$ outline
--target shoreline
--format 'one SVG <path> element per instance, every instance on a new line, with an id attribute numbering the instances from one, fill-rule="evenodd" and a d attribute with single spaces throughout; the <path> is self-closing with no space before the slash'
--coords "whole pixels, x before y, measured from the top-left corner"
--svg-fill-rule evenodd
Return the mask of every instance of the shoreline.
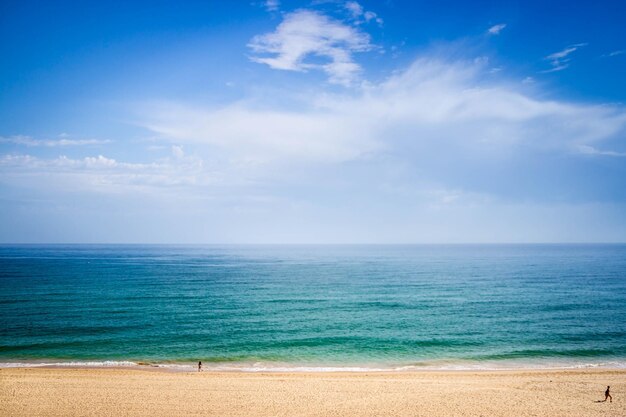
<path id="1" fill-rule="evenodd" d="M 331 364 L 248 362 L 234 363 L 203 362 L 202 371 L 216 373 L 249 373 L 253 374 L 266 373 L 274 374 L 281 373 L 358 373 L 394 373 L 449 372 L 498 372 L 565 371 L 588 370 L 611 371 L 626 371 L 626 361 L 605 361 L 597 363 L 583 362 L 542 363 L 538 361 L 489 363 L 480 364 L 476 362 L 462 361 L 440 361 L 446 365 L 425 362 L 418 365 L 401 365 L 393 366 L 385 364 L 349 364 L 343 365 Z M 183 362 L 159 362 L 102 360 L 68 361 L 50 359 L 38 361 L 8 361 L 0 362 L 0 370 L 5 369 L 133 369 L 180 373 L 191 372 L 197 372 L 197 363 Z"/>
<path id="2" fill-rule="evenodd" d="M 249 376 L 254 377 L 281 377 L 288 376 L 309 378 L 314 377 L 334 376 L 343 377 L 360 377 L 397 376 L 401 378 L 409 378 L 419 376 L 439 375 L 450 376 L 471 376 L 475 375 L 488 376 L 539 374 L 539 375 L 554 374 L 558 375 L 563 374 L 577 375 L 594 374 L 609 374 L 623 375 L 626 384 L 626 369 L 622 368 L 553 369 L 549 368 L 457 370 L 436 370 L 432 369 L 403 371 L 386 370 L 364 371 L 341 370 L 319 371 L 260 371 L 256 372 L 240 371 L 206 370 L 199 371 L 195 370 L 176 371 L 172 372 L 166 368 L 159 368 L 147 366 L 107 367 L 99 367 L 79 366 L 73 367 L 51 366 L 43 366 L 39 367 L 9 368 L 0 368 L 0 376 L 15 372 L 31 372 L 40 370 L 46 372 L 93 372 L 97 374 L 110 372 L 115 373 L 133 372 L 160 373 L 167 375 L 206 375 L 212 377 L 220 377 L 224 376 L 245 378 Z"/>
<path id="3" fill-rule="evenodd" d="M 151 369 L 77 368 L 0 368 L 0 415 L 25 416 L 39 415 L 90 416 L 115 415 L 138 416 L 203 415 L 220 417 L 235 416 L 263 417 L 268 416 L 357 416 L 370 417 L 387 415 L 412 417 L 487 416 L 542 416 L 549 417 L 582 416 L 626 416 L 626 370 L 588 369 L 548 371 L 544 370 L 506 371 L 334 372 L 249 373 L 239 372 L 155 372 Z M 611 385 L 613 403 L 601 402 L 606 385 Z"/>

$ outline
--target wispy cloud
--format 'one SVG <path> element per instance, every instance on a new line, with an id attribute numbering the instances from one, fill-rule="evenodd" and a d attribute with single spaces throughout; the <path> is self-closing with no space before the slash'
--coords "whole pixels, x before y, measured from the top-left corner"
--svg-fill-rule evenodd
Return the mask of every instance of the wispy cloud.
<path id="1" fill-rule="evenodd" d="M 264 5 L 266 9 L 267 10 L 271 12 L 278 11 L 280 7 L 280 0 L 266 0 L 264 4 Z"/>
<path id="2" fill-rule="evenodd" d="M 590 145 L 580 145 L 576 148 L 581 154 L 590 155 L 606 156 L 617 157 L 626 157 L 626 152 L 623 152 L 600 150 Z"/>
<path id="3" fill-rule="evenodd" d="M 365 10 L 362 5 L 355 1 L 348 1 L 344 5 L 351 15 L 352 19 L 359 24 L 362 23 L 368 23 L 374 21 L 380 26 L 382 26 L 384 22 L 375 12 Z"/>
<path id="4" fill-rule="evenodd" d="M 488 64 L 484 60 L 452 61 L 426 56 L 416 60 L 409 68 L 379 83 L 372 83 L 354 90 L 334 94 L 322 93 L 296 97 L 282 97 L 295 104 L 290 109 L 276 108 L 261 98 L 232 103 L 220 108 L 209 108 L 183 103 L 161 102 L 141 105 L 137 124 L 151 131 L 158 144 L 169 144 L 170 156 L 142 163 L 131 163 L 96 154 L 81 158 L 60 156 L 52 159 L 34 155 L 10 154 L 2 157 L 0 176 L 4 181 L 55 177 L 83 184 L 106 184 L 107 189 L 151 189 L 177 184 L 206 187 L 218 184 L 242 184 L 298 181 L 300 175 L 318 176 L 332 167 L 359 162 L 374 176 L 406 166 L 422 166 L 427 173 L 433 164 L 450 165 L 445 161 L 455 161 L 473 155 L 460 170 L 478 170 L 494 161 L 506 159 L 520 150 L 527 152 L 620 156 L 619 152 L 600 151 L 596 148 L 626 132 L 626 111 L 618 106 L 598 106 L 535 98 L 505 80 L 496 80 L 490 76 Z M 443 173 L 434 168 L 428 175 L 435 181 L 450 174 L 450 168 Z M 351 181 L 369 181 L 370 177 L 357 177 Z M 182 145 L 192 150 L 190 157 L 183 150 Z"/>
<path id="5" fill-rule="evenodd" d="M 0 137 L 0 143 L 8 143 L 30 147 L 61 147 L 80 146 L 101 145 L 111 143 L 111 140 L 85 139 L 71 139 L 64 137 L 57 139 L 36 139 L 29 136 L 17 135 L 18 136 Z"/>
<path id="6" fill-rule="evenodd" d="M 518 147 L 540 151 L 571 153 L 572 149 L 612 138 L 626 128 L 626 112 L 619 107 L 586 105 L 537 99 L 504 83 L 488 82 L 489 70 L 483 62 L 449 62 L 422 57 L 408 69 L 383 82 L 362 88 L 357 95 L 345 94 L 310 96 L 292 110 L 269 109 L 258 103 L 247 101 L 212 110 L 174 103 L 163 103 L 145 108 L 143 125 L 164 139 L 179 143 L 210 146 L 233 161 L 255 161 L 258 167 L 288 165 L 334 164 L 354 160 L 367 160 L 390 153 L 411 159 L 417 164 L 426 163 L 421 158 L 445 159 L 447 155 L 472 149 L 477 164 L 484 158 L 507 154 Z M 420 154 L 412 151 L 415 146 L 421 148 Z"/>
<path id="7" fill-rule="evenodd" d="M 610 52 L 608 55 L 608 57 L 612 57 L 621 55 L 625 53 L 626 53 L 626 50 L 615 50 L 617 51 Z"/>
<path id="8" fill-rule="evenodd" d="M 500 34 L 501 31 L 506 28 L 507 25 L 503 23 L 501 24 L 497 24 L 489 28 L 487 32 L 490 35 L 496 35 Z"/>
<path id="9" fill-rule="evenodd" d="M 151 144 L 165 147 L 135 155 L 110 149 L 65 149 L 22 148 L 0 155 L 0 183 L 7 190 L 19 190 L 20 195 L 46 200 L 32 211 L 36 220 L 54 204 L 70 204 L 78 215 L 86 209 L 76 201 L 82 198 L 107 221 L 101 233 L 118 226 L 123 237 L 128 224 L 144 224 L 148 232 L 161 222 L 186 227 L 176 241 L 218 239 L 214 231 L 222 227 L 227 241 L 301 242 L 385 242 L 448 241 L 508 239 L 535 240 L 545 238 L 545 229 L 567 237 L 573 222 L 613 210 L 623 217 L 623 204 L 602 211 L 582 209 L 561 187 L 575 187 L 576 199 L 585 191 L 575 178 L 564 185 L 548 175 L 564 167 L 551 165 L 560 160 L 586 168 L 593 158 L 622 156 L 616 143 L 626 132 L 626 110 L 620 105 L 597 105 L 545 98 L 540 84 L 528 89 L 518 78 L 492 77 L 487 60 L 455 60 L 440 52 L 422 55 L 410 66 L 382 81 L 365 84 L 350 90 L 343 89 L 292 96 L 282 90 L 258 91 L 256 96 L 217 107 L 205 107 L 197 103 L 142 103 L 133 121 L 151 132 Z M 545 194 L 564 196 L 564 207 L 546 201 Z M 129 219 L 128 201 L 137 201 L 137 213 Z M 147 221 L 145 216 L 160 215 L 175 204 L 172 214 Z M 116 209 L 101 206 L 102 201 L 120 201 Z M 66 211 L 61 220 L 76 224 L 75 218 Z M 623 227 L 610 231 L 617 241 L 623 234 Z M 94 217 L 89 215 L 84 224 L 89 231 Z M 126 222 L 110 222 L 115 213 Z M 577 238 L 595 230 L 595 226 L 580 232 Z M 552 229 L 555 221 L 562 221 L 562 228 Z M 290 102 L 288 109 L 274 104 Z M 388 218 L 383 227 L 375 220 Z M 529 178 L 526 186 L 516 178 Z M 106 200 L 92 194 L 107 193 Z M 617 179 L 610 187 L 622 186 Z M 199 230 L 198 224 L 206 225 L 206 231 Z M 14 212 L 25 211 L 17 205 Z"/>
<path id="10" fill-rule="evenodd" d="M 561 64 L 553 66 L 553 68 L 546 70 L 541 71 L 541 73 L 546 73 L 558 72 L 566 69 L 570 66 L 569 65 L 568 63 L 564 63 L 562 64 Z"/>
<path id="11" fill-rule="evenodd" d="M 548 73 L 560 71 L 565 69 L 569 67 L 571 59 L 568 56 L 582 47 L 587 46 L 589 43 L 579 43 L 567 47 L 560 51 L 551 54 L 545 57 L 544 59 L 549 61 L 553 68 L 547 70 L 541 71 L 544 73 Z"/>
<path id="12" fill-rule="evenodd" d="M 351 119 L 347 119 L 344 114 L 335 114 L 322 107 L 299 111 L 288 111 L 272 109 L 259 109 L 249 103 L 236 103 L 220 109 L 209 111 L 202 108 L 176 103 L 158 103 L 145 108 L 144 120 L 141 124 L 164 139 L 182 143 L 214 147 L 214 154 L 220 154 L 225 158 L 236 164 L 242 163 L 263 166 L 292 162 L 301 164 L 338 163 L 356 159 L 372 152 L 379 147 L 369 136 L 365 125 L 360 127 Z M 310 101 L 307 106 L 319 107 Z"/>
<path id="13" fill-rule="evenodd" d="M 251 58 L 255 62 L 265 64 L 274 69 L 297 71 L 304 71 L 312 69 L 319 69 L 327 73 L 331 83 L 346 85 L 352 84 L 358 77 L 361 67 L 353 60 L 353 53 L 367 51 L 372 49 L 369 35 L 354 27 L 315 11 L 307 10 L 300 10 L 286 15 L 274 32 L 255 36 L 248 45 L 257 55 Z M 326 60 L 325 64 L 313 61 L 320 58 Z M 267 54 L 271 56 L 261 56 Z"/>
<path id="14" fill-rule="evenodd" d="M 217 176 L 212 176 L 210 171 L 205 168 L 201 159 L 185 156 L 180 147 L 172 146 L 172 156 L 148 163 L 135 163 L 123 162 L 101 155 L 73 158 L 62 155 L 50 160 L 27 154 L 11 154 L 0 156 L 0 173 L 4 180 L 27 187 L 39 187 L 41 178 L 46 178 L 46 187 L 71 187 L 76 190 L 94 192 L 121 193 L 125 192 L 148 191 L 177 186 L 196 186 L 216 183 Z"/>

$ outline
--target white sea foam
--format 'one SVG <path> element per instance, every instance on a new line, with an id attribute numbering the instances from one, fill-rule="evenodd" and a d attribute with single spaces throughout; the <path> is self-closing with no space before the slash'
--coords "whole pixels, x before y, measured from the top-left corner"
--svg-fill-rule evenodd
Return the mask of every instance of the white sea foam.
<path id="1" fill-rule="evenodd" d="M 237 366 L 227 365 L 209 366 L 206 370 L 228 372 L 232 371 L 237 372 L 316 372 L 384 372 L 393 371 L 393 368 L 366 367 L 352 366 L 347 366 L 343 367 L 339 366 L 309 366 L 287 365 L 271 365 L 266 365 Z"/>
<path id="2" fill-rule="evenodd" d="M 610 369 L 621 369 L 626 368 L 626 361 L 610 361 L 593 363 L 573 362 L 505 362 L 436 361 L 395 366 L 386 364 L 357 366 L 331 366 L 325 365 L 274 363 L 204 363 L 203 371 L 225 372 L 271 373 L 292 372 L 403 372 L 428 371 L 484 371 L 541 369 L 552 370 L 583 369 L 601 368 Z M 77 368 L 106 367 L 123 367 L 154 368 L 177 372 L 188 372 L 197 370 L 197 364 L 183 363 L 148 363 L 142 362 L 105 360 L 103 361 L 78 361 L 20 362 L 0 362 L 0 368 L 72 367 Z"/>
<path id="3" fill-rule="evenodd" d="M 67 362 L 0 362 L 0 368 L 21 368 L 44 367 L 121 367 L 140 366 L 138 363 L 130 361 L 69 361 Z"/>

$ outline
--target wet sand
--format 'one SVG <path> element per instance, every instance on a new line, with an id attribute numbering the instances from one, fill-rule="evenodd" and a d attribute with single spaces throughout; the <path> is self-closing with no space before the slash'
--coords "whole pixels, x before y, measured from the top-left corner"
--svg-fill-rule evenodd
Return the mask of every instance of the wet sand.
<path id="1" fill-rule="evenodd" d="M 116 369 L 21 368 L 17 369 L 0 369 L 0 416 L 160 416 L 189 415 L 216 416 L 422 416 L 426 417 L 447 416 L 626 416 L 626 370 L 535 371 L 378 373 L 221 373 L 214 372 L 190 373 L 158 372 L 140 369 Z M 601 402 L 606 385 L 611 385 L 613 403 Z"/>

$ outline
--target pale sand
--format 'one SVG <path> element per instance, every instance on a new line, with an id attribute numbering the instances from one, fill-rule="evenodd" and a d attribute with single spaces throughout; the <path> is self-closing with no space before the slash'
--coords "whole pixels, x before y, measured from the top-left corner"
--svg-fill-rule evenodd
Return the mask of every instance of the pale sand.
<path id="1" fill-rule="evenodd" d="M 7 416 L 175 416 L 179 415 L 228 416 L 475 416 L 626 416 L 626 370 L 473 372 L 364 373 L 301 373 L 279 374 L 223 373 L 174 373 L 127 369 L 31 369 L 0 369 L 0 416 Z M 595 402 L 602 399 L 606 385 L 611 385 L 613 403 Z"/>

